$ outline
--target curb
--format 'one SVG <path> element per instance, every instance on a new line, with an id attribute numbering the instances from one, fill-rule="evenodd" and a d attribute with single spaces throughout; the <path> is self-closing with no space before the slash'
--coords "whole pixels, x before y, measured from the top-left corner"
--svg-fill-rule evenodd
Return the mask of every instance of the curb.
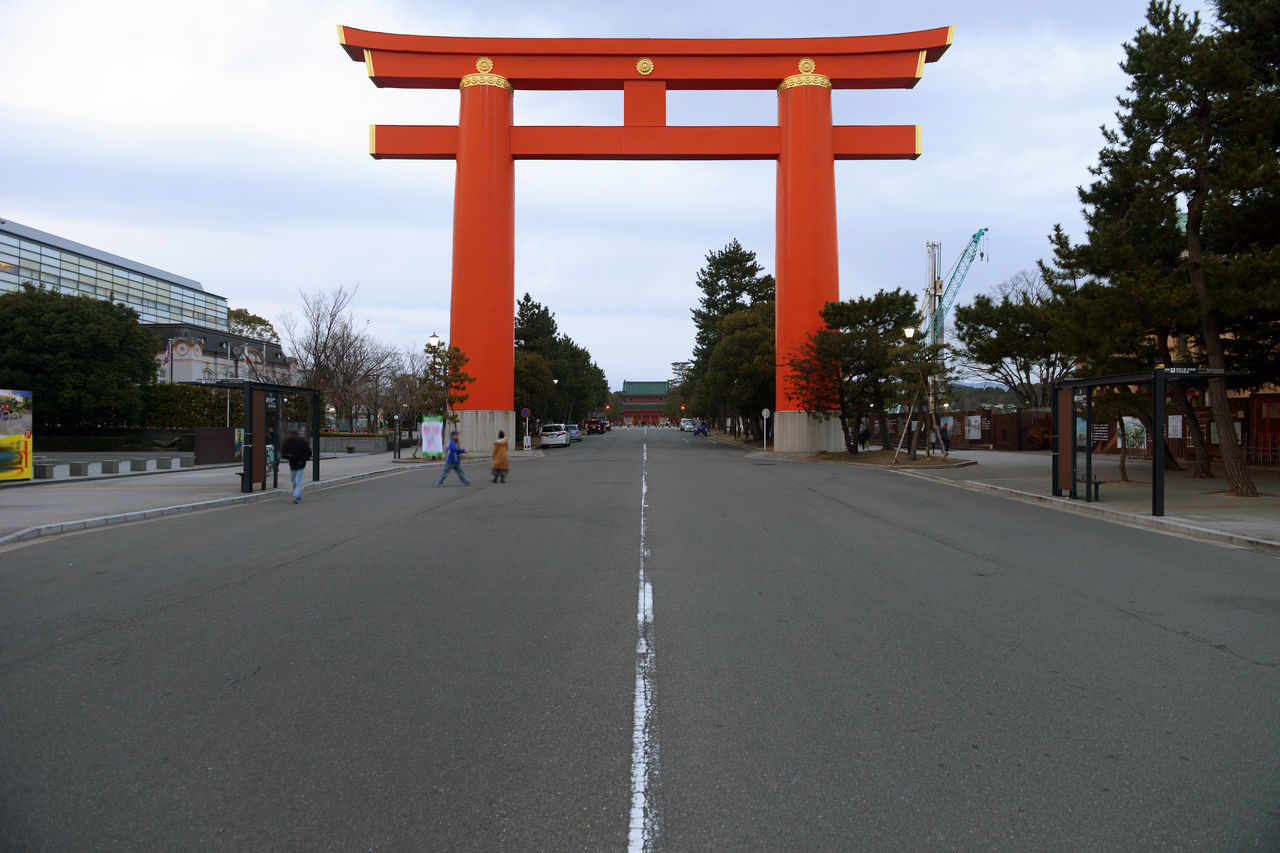
<path id="1" fill-rule="evenodd" d="M 114 515 L 32 526 L 0 538 L 0 547 L 44 537 L 104 527 L 111 525 L 132 523 L 161 517 L 205 510 L 292 495 L 288 487 L 275 489 L 208 501 L 142 510 Z M 403 473 L 413 468 L 398 467 L 382 469 L 304 484 L 303 491 L 341 485 L 387 474 Z"/>
<path id="2" fill-rule="evenodd" d="M 900 473 L 938 483 L 1042 505 L 1054 509 L 1144 528 L 1166 533 L 1182 535 L 1197 539 L 1280 555 L 1280 541 L 1265 540 L 1210 529 L 1162 517 L 1147 516 L 1059 497 L 1036 494 L 975 481 L 933 477 L 917 470 L 895 469 Z"/>
<path id="3" fill-rule="evenodd" d="M 912 465 L 884 464 L 809 458 L 807 454 L 777 453 L 773 451 L 754 450 L 747 453 L 748 458 L 769 458 L 779 461 L 813 464 L 834 464 L 844 467 L 852 467 L 865 469 L 898 471 L 910 473 L 921 473 L 926 477 L 929 470 L 955 469 L 979 465 L 976 460 L 967 460 L 931 465 L 927 467 Z"/>

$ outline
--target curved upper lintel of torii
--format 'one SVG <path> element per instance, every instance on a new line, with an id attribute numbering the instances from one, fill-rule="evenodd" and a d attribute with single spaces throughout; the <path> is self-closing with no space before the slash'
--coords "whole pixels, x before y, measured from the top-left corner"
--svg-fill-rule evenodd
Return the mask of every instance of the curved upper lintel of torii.
<path id="1" fill-rule="evenodd" d="M 339 42 L 352 60 L 368 64 L 371 79 L 379 86 L 409 88 L 453 88 L 463 76 L 475 73 L 478 58 L 489 60 L 486 69 L 506 79 L 517 89 L 552 90 L 622 89 L 627 82 L 660 82 L 668 89 L 771 89 L 796 72 L 799 61 L 807 60 L 811 69 L 829 79 L 832 88 L 912 88 L 921 77 L 924 63 L 938 61 L 953 42 L 954 26 L 898 34 L 838 37 L 740 39 L 566 38 L 479 38 L 380 33 L 339 25 Z"/>

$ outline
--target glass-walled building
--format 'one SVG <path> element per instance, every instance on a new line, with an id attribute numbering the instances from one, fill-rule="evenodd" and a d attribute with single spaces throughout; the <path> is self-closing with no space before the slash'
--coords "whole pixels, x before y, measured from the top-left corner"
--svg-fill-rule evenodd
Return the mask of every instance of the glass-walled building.
<path id="1" fill-rule="evenodd" d="M 70 295 L 85 295 L 126 305 L 136 311 L 142 324 L 191 324 L 225 331 L 228 327 L 228 307 L 226 298 L 205 292 L 198 282 L 0 218 L 0 293 L 17 291 L 25 281 Z"/>

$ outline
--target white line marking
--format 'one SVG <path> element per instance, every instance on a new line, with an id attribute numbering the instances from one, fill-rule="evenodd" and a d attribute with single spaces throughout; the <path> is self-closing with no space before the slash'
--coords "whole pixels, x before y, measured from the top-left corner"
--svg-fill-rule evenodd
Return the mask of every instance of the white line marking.
<path id="1" fill-rule="evenodd" d="M 656 705 L 655 654 L 653 635 L 653 590 L 647 575 L 648 549 L 647 532 L 647 437 L 642 456 L 639 589 L 638 594 L 636 662 L 631 779 L 631 803 L 628 850 L 632 853 L 656 850 L 658 824 L 655 800 L 658 769 L 658 743 L 656 735 L 654 713 Z"/>

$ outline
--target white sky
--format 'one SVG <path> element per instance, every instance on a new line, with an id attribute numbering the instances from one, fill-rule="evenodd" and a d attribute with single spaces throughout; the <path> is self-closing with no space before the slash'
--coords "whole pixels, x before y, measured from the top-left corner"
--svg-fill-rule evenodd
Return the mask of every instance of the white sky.
<path id="1" fill-rule="evenodd" d="M 1127 80 L 1116 64 L 1146 13 L 1142 0 L 866 3 L 817 0 L 793 5 L 753 0 L 445 3 L 384 0 L 223 0 L 214 4 L 184 0 L 0 0 L 0 216 L 184 276 L 273 322 L 299 303 L 299 291 L 359 286 L 354 312 L 378 338 L 400 347 L 421 346 L 434 330 L 448 337 L 453 161 L 373 161 L 368 155 L 368 124 L 457 124 L 458 92 L 377 89 L 337 45 L 336 24 L 389 32 L 510 37 L 766 37 L 880 34 L 955 25 L 955 43 L 914 89 L 833 93 L 836 124 L 921 124 L 924 153 L 917 161 L 836 163 L 842 299 L 900 286 L 919 294 L 925 283 L 925 241 L 941 241 L 946 269 L 978 228 L 988 226 L 989 261 L 975 264 L 957 301 L 962 304 L 1048 255 L 1047 235 L 1056 222 L 1078 237 L 1083 226 L 1075 187 L 1084 184 Z M 736 238 L 774 272 L 775 163 L 605 163 L 520 161 L 516 167 L 516 298 L 527 292 L 555 313 L 561 329 L 590 351 L 611 382 L 669 378 L 669 364 L 691 355 L 697 272 L 708 254 Z M 669 124 L 774 124 L 774 92 L 668 94 Z M 515 93 L 517 124 L 621 124 L 622 93 Z"/>

